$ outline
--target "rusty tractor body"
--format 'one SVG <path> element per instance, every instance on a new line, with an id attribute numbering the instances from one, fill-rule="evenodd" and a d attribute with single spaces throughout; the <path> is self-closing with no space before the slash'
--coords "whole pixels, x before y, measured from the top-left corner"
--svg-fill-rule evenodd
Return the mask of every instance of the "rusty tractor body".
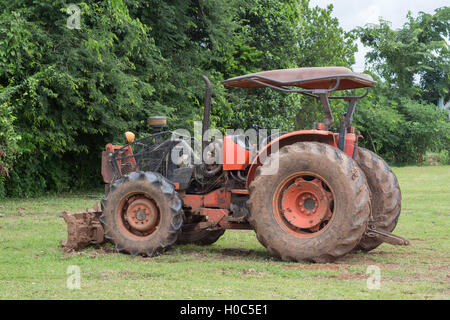
<path id="1" fill-rule="evenodd" d="M 322 102 L 325 118 L 312 129 L 261 136 L 258 131 L 259 148 L 245 135 L 229 135 L 219 139 L 205 139 L 208 130 L 212 91 L 209 80 L 204 77 L 206 85 L 205 104 L 201 142 L 176 132 L 164 131 L 165 117 L 153 117 L 147 120 L 154 131 L 152 135 L 136 140 L 131 132 L 126 134 L 127 143 L 123 145 L 108 144 L 102 156 L 102 173 L 106 187 L 106 194 L 101 203 L 101 209 L 95 208 L 85 213 L 65 213 L 64 218 L 68 224 L 69 236 L 64 245 L 69 250 L 77 250 L 92 243 L 113 242 L 117 251 L 136 255 L 153 256 L 161 253 L 174 244 L 196 243 L 202 245 L 212 244 L 222 236 L 226 229 L 252 229 L 261 243 L 270 254 L 289 261 L 308 261 L 323 262 L 332 261 L 355 249 L 370 251 L 383 242 L 407 246 L 408 241 L 391 233 L 397 224 L 401 207 L 401 192 L 396 177 L 385 161 L 370 151 L 357 146 L 361 136 L 351 124 L 357 102 L 366 96 L 370 88 L 376 84 L 369 75 L 355 73 L 344 67 L 323 68 L 303 68 L 267 71 L 228 79 L 223 82 L 225 86 L 241 88 L 257 88 L 268 87 L 279 91 L 304 94 L 318 99 Z M 328 130 L 334 120 L 329 100 L 342 99 L 348 102 L 348 109 L 341 119 L 339 133 Z M 358 96 L 332 96 L 333 91 L 366 88 L 365 94 Z M 201 154 L 195 151 L 192 144 L 201 146 Z"/>

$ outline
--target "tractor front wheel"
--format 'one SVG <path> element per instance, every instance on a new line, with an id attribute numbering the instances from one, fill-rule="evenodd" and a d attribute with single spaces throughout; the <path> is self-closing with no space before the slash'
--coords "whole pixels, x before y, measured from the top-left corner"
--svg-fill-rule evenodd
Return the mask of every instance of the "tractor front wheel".
<path id="1" fill-rule="evenodd" d="M 105 231 L 105 238 L 111 241 L 116 246 L 116 250 L 134 255 L 154 256 L 159 254 L 176 242 L 183 222 L 182 202 L 173 185 L 164 177 L 157 173 L 149 172 L 134 172 L 124 176 L 110 185 L 110 190 L 102 200 L 103 213 L 100 219 Z"/>
<path id="2" fill-rule="evenodd" d="M 257 235 L 258 240 L 266 247 L 269 253 L 287 261 L 300 261 L 329 262 L 348 253 L 358 244 L 366 229 L 370 211 L 370 198 L 369 189 L 364 174 L 353 160 L 340 150 L 325 144 L 313 142 L 300 142 L 281 148 L 279 152 L 271 154 L 265 163 L 257 169 L 256 176 L 250 186 L 250 197 L 247 203 L 250 211 L 249 220 Z"/>

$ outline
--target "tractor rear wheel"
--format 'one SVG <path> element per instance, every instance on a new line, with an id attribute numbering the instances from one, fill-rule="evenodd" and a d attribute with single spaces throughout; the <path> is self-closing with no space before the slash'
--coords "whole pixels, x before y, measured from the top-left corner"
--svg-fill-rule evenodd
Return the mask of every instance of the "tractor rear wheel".
<path id="1" fill-rule="evenodd" d="M 250 197 L 247 203 L 250 211 L 249 220 L 257 235 L 258 240 L 266 247 L 269 253 L 287 261 L 302 261 L 329 262 L 348 253 L 358 244 L 366 229 L 370 212 L 370 198 L 369 189 L 364 174 L 354 160 L 338 149 L 326 144 L 313 142 L 300 142 L 282 148 L 279 152 L 271 154 L 265 163 L 257 169 L 255 178 L 250 185 Z"/>
<path id="2" fill-rule="evenodd" d="M 178 237 L 177 244 L 193 244 L 207 246 L 205 245 L 210 245 L 214 243 L 225 233 L 225 229 L 221 228 L 216 230 L 208 230 L 206 229 L 198 231 L 182 231 Z"/>
<path id="3" fill-rule="evenodd" d="M 365 174 L 371 193 L 371 214 L 369 226 L 382 231 L 392 232 L 396 227 L 401 210 L 401 193 L 398 181 L 395 175 L 387 163 L 380 157 L 374 153 L 366 149 L 359 147 L 355 159 L 359 166 Z M 375 249 L 383 242 L 364 235 L 356 249 L 360 250 L 369 251 Z"/>
<path id="4" fill-rule="evenodd" d="M 173 185 L 165 178 L 158 173 L 148 172 L 134 172 L 124 176 L 110 185 L 110 191 L 102 200 L 103 215 L 99 218 L 105 230 L 105 238 L 110 240 L 116 246 L 116 250 L 134 255 L 154 256 L 159 254 L 176 242 L 179 233 L 183 222 L 182 202 Z"/>

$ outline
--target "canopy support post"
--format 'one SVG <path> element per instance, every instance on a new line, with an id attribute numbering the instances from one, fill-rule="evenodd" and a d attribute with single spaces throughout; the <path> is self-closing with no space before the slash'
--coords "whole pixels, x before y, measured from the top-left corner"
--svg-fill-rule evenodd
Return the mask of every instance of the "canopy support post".
<path id="1" fill-rule="evenodd" d="M 322 122 L 324 125 L 324 130 L 327 130 L 329 127 L 334 121 L 334 117 L 333 117 L 327 93 L 325 92 L 321 92 L 323 93 L 318 93 L 318 95 L 323 105 L 325 116 Z"/>

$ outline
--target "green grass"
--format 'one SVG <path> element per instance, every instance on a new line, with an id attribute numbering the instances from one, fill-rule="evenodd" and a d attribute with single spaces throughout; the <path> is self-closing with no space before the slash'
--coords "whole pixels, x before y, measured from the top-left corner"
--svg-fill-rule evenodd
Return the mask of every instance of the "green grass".
<path id="1" fill-rule="evenodd" d="M 174 247 L 163 255 L 155 258 L 134 257 L 110 252 L 110 246 L 88 248 L 76 254 L 65 254 L 59 243 L 66 235 L 66 226 L 59 213 L 64 210 L 73 211 L 91 207 L 95 199 L 100 199 L 101 193 L 49 196 L 32 199 L 8 199 L 0 204 L 0 214 L 4 215 L 0 220 L 0 299 L 448 299 L 450 295 L 450 252 L 449 248 L 450 182 L 450 166 L 431 167 L 404 167 L 394 168 L 401 185 L 403 199 L 400 220 L 395 233 L 412 240 L 409 247 L 395 247 L 384 244 L 369 253 L 351 253 L 332 264 L 307 264 L 280 262 L 271 258 L 257 240 L 252 231 L 228 231 L 215 245 L 204 247 L 191 245 Z M 71 265 L 77 265 L 81 271 L 81 290 L 69 290 L 66 285 L 67 269 Z M 371 265 L 379 266 L 381 273 L 380 290 L 367 289 L 367 268 Z"/>

